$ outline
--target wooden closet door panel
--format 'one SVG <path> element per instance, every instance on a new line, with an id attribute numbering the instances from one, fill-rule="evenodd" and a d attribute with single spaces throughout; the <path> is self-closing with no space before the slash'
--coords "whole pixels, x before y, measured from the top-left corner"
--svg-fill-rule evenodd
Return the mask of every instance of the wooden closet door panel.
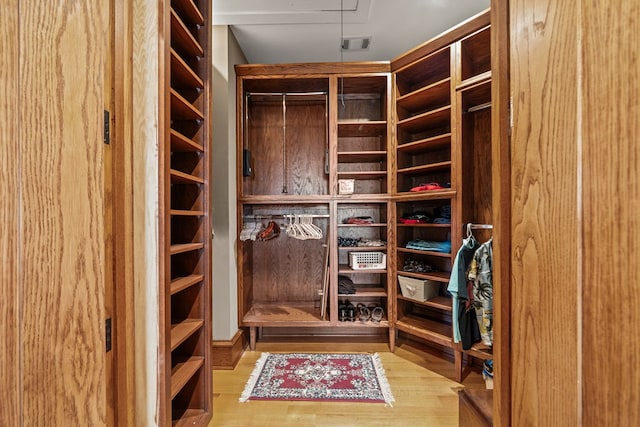
<path id="1" fill-rule="evenodd" d="M 513 125 L 511 146 L 512 218 L 511 346 L 512 426 L 553 425 L 572 426 L 578 424 L 578 392 L 577 289 L 580 221 L 577 200 L 578 177 L 577 172 L 578 151 L 576 130 L 577 88 L 577 37 L 578 13 L 574 5 L 567 2 L 541 2 L 533 0 L 515 0 L 510 2 L 511 40 L 511 85 L 513 100 Z"/>
<path id="2" fill-rule="evenodd" d="M 23 390 L 22 422 L 26 425 L 104 425 L 105 418 L 104 258 L 103 152 L 102 131 L 106 9 L 105 1 L 85 2 L 58 0 L 43 6 L 42 1 L 20 1 L 19 43 L 20 49 L 20 136 L 21 228 L 20 291 L 22 295 L 22 356 Z"/>
<path id="3" fill-rule="evenodd" d="M 618 426 L 635 424 L 640 416 L 640 312 L 640 290 L 636 261 L 640 255 L 640 173 L 640 146 L 637 139 L 640 134 L 640 63 L 638 55 L 638 35 L 640 31 L 640 0 L 617 0 L 609 3 L 586 2 L 582 3 L 583 67 L 582 131 L 583 135 L 583 187 L 584 225 L 582 342 L 583 374 L 583 426 Z"/>
<path id="4" fill-rule="evenodd" d="M 3 7 L 0 17 L 0 37 L 4 44 L 0 52 L 0 98 L 0 201 L 0 278 L 0 382 L 0 404 L 1 422 L 11 426 L 19 424 L 20 398 L 19 327 L 20 298 L 18 276 L 19 232 L 19 185 L 18 181 L 19 169 L 19 139 L 18 90 L 19 63 L 18 40 L 18 0 L 10 0 Z"/>

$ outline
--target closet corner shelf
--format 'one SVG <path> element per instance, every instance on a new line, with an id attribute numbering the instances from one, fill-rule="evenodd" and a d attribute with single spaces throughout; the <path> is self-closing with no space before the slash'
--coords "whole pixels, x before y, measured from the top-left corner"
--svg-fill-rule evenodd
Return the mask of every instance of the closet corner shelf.
<path id="1" fill-rule="evenodd" d="M 386 227 L 388 223 L 379 223 L 359 224 L 347 224 L 341 223 L 336 225 L 340 228 L 354 228 L 373 227 Z"/>
<path id="2" fill-rule="evenodd" d="M 404 95 L 397 99 L 397 106 L 404 108 L 404 109 L 412 112 L 422 110 L 423 112 L 426 108 L 433 109 L 450 103 L 450 84 L 451 78 L 449 77 Z"/>
<path id="3" fill-rule="evenodd" d="M 338 294 L 338 298 L 361 297 L 387 297 L 388 295 L 385 289 L 381 287 L 373 285 L 369 285 L 368 287 L 358 286 L 355 294 Z"/>
<path id="4" fill-rule="evenodd" d="M 381 193 L 377 194 L 359 194 L 341 195 L 337 195 L 333 198 L 340 203 L 347 203 L 351 202 L 356 203 L 384 203 L 389 201 L 390 196 L 386 193 Z"/>
<path id="5" fill-rule="evenodd" d="M 182 216 L 189 217 L 187 216 L 196 217 L 205 216 L 205 211 L 186 210 L 179 210 L 173 209 L 169 211 L 172 216 Z"/>
<path id="6" fill-rule="evenodd" d="M 190 120 L 203 120 L 204 116 L 202 112 L 181 95 L 174 89 L 172 88 L 170 92 L 171 111 L 172 117 L 176 117 L 181 119 Z"/>
<path id="7" fill-rule="evenodd" d="M 386 135 L 387 131 L 387 122 L 380 120 L 340 120 L 338 123 L 338 137 L 372 137 Z"/>
<path id="8" fill-rule="evenodd" d="M 396 327 L 400 330 L 421 338 L 425 339 L 450 348 L 453 346 L 452 337 L 452 326 L 412 315 L 408 315 L 400 318 L 396 321 Z"/>
<path id="9" fill-rule="evenodd" d="M 200 11 L 195 4 L 193 0 L 174 0 L 171 5 L 182 15 L 188 17 L 193 24 L 201 25 L 201 26 L 205 24 L 204 18 Z"/>
<path id="10" fill-rule="evenodd" d="M 170 171 L 170 178 L 172 183 L 196 184 L 202 184 L 205 182 L 203 178 L 172 169 Z"/>
<path id="11" fill-rule="evenodd" d="M 172 151 L 177 152 L 204 152 L 204 147 L 198 143 L 188 138 L 177 131 L 173 129 L 170 130 L 171 140 L 171 147 Z"/>
<path id="12" fill-rule="evenodd" d="M 484 359 L 489 359 L 493 358 L 492 348 L 486 345 L 481 342 L 478 342 L 473 344 L 471 348 L 467 350 L 460 350 L 465 353 L 477 358 Z"/>
<path id="13" fill-rule="evenodd" d="M 178 420 L 173 420 L 173 424 L 172 427 L 192 427 L 195 425 L 201 425 L 209 419 L 209 415 L 204 410 L 200 409 L 188 409 L 183 412 L 182 417 Z"/>
<path id="14" fill-rule="evenodd" d="M 179 254 L 202 249 L 204 248 L 204 243 L 189 243 L 185 244 L 175 244 L 171 245 L 170 250 L 170 254 L 173 255 Z"/>
<path id="15" fill-rule="evenodd" d="M 191 89 L 197 88 L 200 89 L 204 89 L 204 83 L 202 80 L 193 70 L 179 55 L 174 49 L 170 49 L 170 59 L 172 79 L 172 83 L 178 83 L 182 86 L 187 86 Z"/>
<path id="16" fill-rule="evenodd" d="M 425 301 L 418 301 L 398 295 L 398 299 L 422 306 L 435 308 L 443 311 L 452 312 L 452 301 L 450 297 L 442 296 L 438 296 L 432 299 Z"/>
<path id="17" fill-rule="evenodd" d="M 184 23 L 173 9 L 171 11 L 171 34 L 178 44 L 191 55 L 200 57 L 204 57 L 204 50 Z M 173 42 L 171 46 L 174 46 Z"/>
<path id="18" fill-rule="evenodd" d="M 429 128 L 433 128 L 451 124 L 450 123 L 451 113 L 451 106 L 445 106 L 440 108 L 409 117 L 398 122 L 398 128 L 409 132 L 413 132 L 423 130 Z"/>
<path id="19" fill-rule="evenodd" d="M 396 201 L 411 201 L 434 200 L 439 200 L 450 199 L 456 196 L 456 190 L 447 189 L 445 190 L 437 190 L 417 192 L 400 192 L 393 195 L 392 199 Z"/>
<path id="20" fill-rule="evenodd" d="M 456 90 L 460 91 L 465 90 L 490 81 L 491 79 L 491 70 L 474 76 L 462 81 L 459 85 L 456 86 Z"/>
<path id="21" fill-rule="evenodd" d="M 171 399 L 173 399 L 182 389 L 186 384 L 196 373 L 203 365 L 204 361 L 204 357 L 192 357 L 185 361 L 178 363 L 173 367 L 171 377 Z"/>

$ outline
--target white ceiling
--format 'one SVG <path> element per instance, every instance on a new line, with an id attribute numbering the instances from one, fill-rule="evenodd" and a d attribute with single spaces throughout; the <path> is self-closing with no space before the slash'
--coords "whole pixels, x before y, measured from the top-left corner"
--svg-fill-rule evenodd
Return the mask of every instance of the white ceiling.
<path id="1" fill-rule="evenodd" d="M 342 61 L 388 61 L 426 41 L 489 7 L 490 0 L 213 0 L 214 25 L 230 25 L 249 63 L 337 62 Z M 345 51 L 342 56 L 340 47 L 341 35 L 345 38 L 371 36 L 371 47 L 364 51 Z M 345 12 L 340 13 L 341 1 Z"/>

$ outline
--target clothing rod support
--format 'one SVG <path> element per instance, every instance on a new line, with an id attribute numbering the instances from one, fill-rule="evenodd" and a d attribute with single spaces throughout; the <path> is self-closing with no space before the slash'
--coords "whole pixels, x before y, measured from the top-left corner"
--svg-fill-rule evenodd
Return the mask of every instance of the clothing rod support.
<path id="1" fill-rule="evenodd" d="M 309 96 L 328 95 L 329 92 L 319 91 L 317 92 L 261 92 L 247 92 L 246 95 L 249 96 L 298 96 L 296 95 L 305 96 Z"/>

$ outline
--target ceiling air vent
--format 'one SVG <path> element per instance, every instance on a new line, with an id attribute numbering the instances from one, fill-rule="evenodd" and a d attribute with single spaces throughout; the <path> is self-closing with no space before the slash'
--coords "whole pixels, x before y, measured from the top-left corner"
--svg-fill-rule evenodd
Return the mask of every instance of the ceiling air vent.
<path id="1" fill-rule="evenodd" d="M 371 36 L 365 36 L 363 37 L 357 37 L 343 38 L 341 43 L 341 47 L 343 51 L 359 51 L 368 50 L 370 46 L 371 42 Z"/>

